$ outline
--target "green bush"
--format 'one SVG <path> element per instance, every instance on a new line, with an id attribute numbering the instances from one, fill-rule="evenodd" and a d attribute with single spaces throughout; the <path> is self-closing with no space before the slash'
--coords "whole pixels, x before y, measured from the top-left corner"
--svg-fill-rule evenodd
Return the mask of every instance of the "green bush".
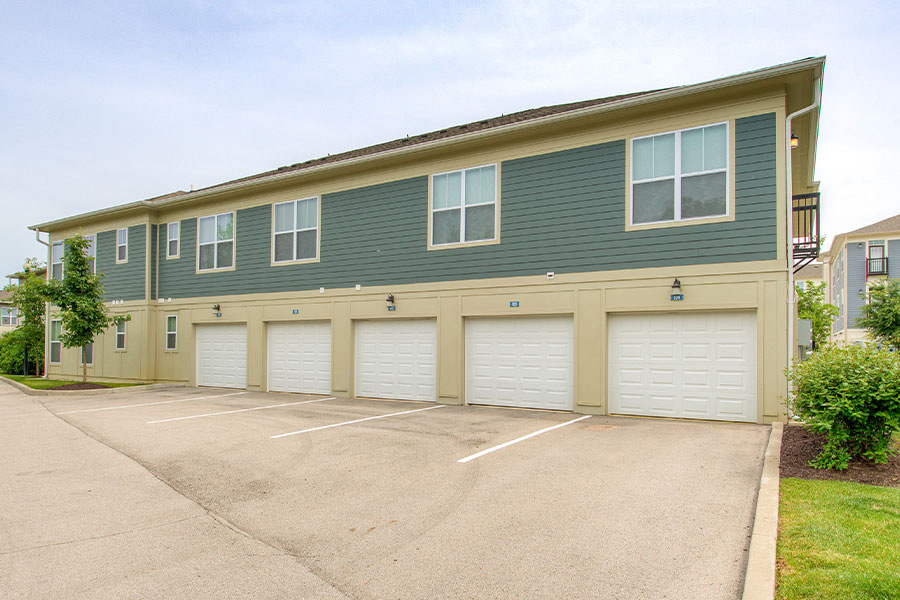
<path id="1" fill-rule="evenodd" d="M 826 442 L 820 455 L 810 462 L 810 467 L 845 470 L 851 458 L 860 457 L 882 464 L 897 450 L 892 448 L 892 436 L 900 430 L 900 354 L 876 348 L 873 343 L 865 346 L 851 345 L 845 346 L 829 345 L 814 353 L 804 362 L 794 362 L 787 375 L 795 387 L 790 407 L 795 414 L 805 421 L 810 429 L 826 435 Z"/>
<path id="2" fill-rule="evenodd" d="M 22 374 L 26 343 L 24 331 L 21 327 L 0 335 L 0 373 Z M 43 362 L 43 352 L 41 347 L 30 349 L 28 353 L 28 373 L 34 373 L 36 365 L 39 369 Z"/>

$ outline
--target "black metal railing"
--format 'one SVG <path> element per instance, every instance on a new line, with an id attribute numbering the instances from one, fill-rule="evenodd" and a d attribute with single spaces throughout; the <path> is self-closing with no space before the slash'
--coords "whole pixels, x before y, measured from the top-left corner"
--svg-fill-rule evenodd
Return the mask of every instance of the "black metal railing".
<path id="1" fill-rule="evenodd" d="M 888 260 L 887 256 L 882 258 L 866 258 L 866 270 L 867 276 L 872 275 L 888 275 Z"/>
<path id="2" fill-rule="evenodd" d="M 792 201 L 793 225 L 792 223 L 794 268 L 795 273 L 818 257 L 821 249 L 820 225 L 819 214 L 820 192 L 794 195 Z"/>

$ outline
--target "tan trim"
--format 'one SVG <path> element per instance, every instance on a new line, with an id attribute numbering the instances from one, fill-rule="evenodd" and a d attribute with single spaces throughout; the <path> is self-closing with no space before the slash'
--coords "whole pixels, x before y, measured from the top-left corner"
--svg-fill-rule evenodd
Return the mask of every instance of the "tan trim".
<path id="1" fill-rule="evenodd" d="M 158 224 L 158 230 L 165 224 L 165 233 L 164 237 L 165 243 L 165 259 L 168 260 L 180 259 L 181 237 L 181 220 L 173 220 Z M 177 253 L 174 255 L 170 256 L 168 252 L 170 239 L 168 238 L 169 232 L 169 226 L 172 224 L 178 224 Z"/>
<path id="2" fill-rule="evenodd" d="M 315 196 L 301 197 L 294 200 L 289 200 L 271 203 L 270 220 L 270 266 L 274 267 L 312 263 L 319 263 L 321 259 L 322 216 L 322 206 L 323 202 L 321 196 Z M 274 258 L 275 252 L 275 220 L 274 209 L 277 204 L 281 204 L 289 202 L 294 202 L 295 210 L 295 227 L 296 225 L 296 201 L 312 199 L 315 198 L 317 202 L 317 224 L 316 229 L 317 241 L 316 258 L 300 259 L 289 261 L 280 261 L 276 262 Z"/>
<path id="3" fill-rule="evenodd" d="M 427 179 L 427 245 L 426 250 L 444 250 L 468 247 L 495 245 L 501 243 L 501 196 L 502 164 L 498 162 L 477 165 L 473 164 L 430 174 Z M 432 210 L 433 204 L 433 180 L 434 176 L 457 172 L 463 172 L 467 170 L 488 166 L 495 166 L 495 221 L 494 225 L 495 235 L 493 239 L 473 241 L 469 242 L 463 241 L 456 243 L 433 245 L 432 240 L 433 214 Z M 461 220 L 465 217 L 461 214 Z M 462 185 L 466 185 L 463 180 Z M 462 210 L 463 204 L 459 208 Z"/>
<path id="4" fill-rule="evenodd" d="M 130 257 L 130 249 L 129 247 L 130 243 L 129 226 L 119 227 L 115 230 L 115 239 L 114 250 L 115 264 L 127 264 Z M 118 247 L 124 246 L 119 243 L 119 232 L 125 230 L 125 259 L 120 261 L 119 257 Z"/>
<path id="5" fill-rule="evenodd" d="M 207 214 L 196 217 L 197 222 L 196 226 L 195 263 L 195 275 L 226 272 L 236 270 L 237 240 L 237 210 L 226 210 L 211 214 Z M 217 231 L 217 217 L 229 213 L 232 215 L 232 253 L 232 265 L 228 267 L 201 270 L 199 266 L 200 258 L 200 230 L 199 219 L 213 217 L 216 222 L 216 233 Z M 214 240 L 213 244 L 217 247 L 219 240 Z M 222 240 L 223 243 L 229 240 Z"/>

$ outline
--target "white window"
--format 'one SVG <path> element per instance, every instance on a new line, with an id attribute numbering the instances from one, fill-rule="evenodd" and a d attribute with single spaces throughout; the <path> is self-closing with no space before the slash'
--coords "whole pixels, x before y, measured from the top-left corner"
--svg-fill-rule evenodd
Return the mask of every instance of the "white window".
<path id="1" fill-rule="evenodd" d="M 497 192 L 497 169 L 495 164 L 469 169 L 439 174 L 432 176 L 431 218 L 431 246 L 495 240 L 497 231 L 497 212 L 496 208 Z"/>
<path id="2" fill-rule="evenodd" d="M 50 363 L 57 364 L 61 363 L 61 320 L 50 320 Z"/>
<path id="3" fill-rule="evenodd" d="M 177 350 L 177 315 L 168 315 L 166 319 L 166 350 Z"/>
<path id="4" fill-rule="evenodd" d="M 117 230 L 117 235 L 116 262 L 121 263 L 127 262 L 128 254 L 128 250 L 127 246 L 128 242 L 128 228 L 122 228 Z"/>
<path id="5" fill-rule="evenodd" d="M 632 225 L 706 218 L 728 215 L 728 127 L 726 122 L 707 126 L 632 139 L 632 190 L 631 205 Z"/>
<path id="6" fill-rule="evenodd" d="M 82 347 L 83 352 L 80 352 L 79 362 L 80 366 L 85 364 L 89 366 L 93 366 L 93 350 L 94 344 L 91 342 Z"/>
<path id="7" fill-rule="evenodd" d="M 318 197 L 298 200 L 275 204 L 273 208 L 273 262 L 290 262 L 316 259 L 318 255 Z"/>
<path id="8" fill-rule="evenodd" d="M 53 242 L 51 250 L 51 270 L 50 274 L 52 280 L 63 280 L 63 258 L 65 249 L 64 242 L 60 241 L 61 242 Z"/>
<path id="9" fill-rule="evenodd" d="M 85 235 L 84 238 L 90 242 L 86 250 L 87 255 L 91 272 L 96 274 L 96 237 L 95 233 L 90 235 Z"/>
<path id="10" fill-rule="evenodd" d="M 167 258 L 177 258 L 180 253 L 180 222 L 173 222 L 167 224 Z"/>
<path id="11" fill-rule="evenodd" d="M 198 269 L 202 271 L 231 268 L 234 264 L 234 213 L 230 212 L 217 215 L 198 218 Z"/>
<path id="12" fill-rule="evenodd" d="M 123 319 L 116 322 L 116 335 L 115 346 L 116 350 L 126 350 L 126 321 Z"/>
<path id="13" fill-rule="evenodd" d="M 0 309 L 0 325 L 10 326 L 14 327 L 18 325 L 17 309 L 15 308 L 4 307 Z"/>

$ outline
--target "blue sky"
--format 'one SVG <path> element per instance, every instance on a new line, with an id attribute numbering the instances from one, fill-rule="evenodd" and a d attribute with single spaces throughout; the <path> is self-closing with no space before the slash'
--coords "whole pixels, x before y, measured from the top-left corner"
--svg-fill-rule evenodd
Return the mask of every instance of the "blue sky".
<path id="1" fill-rule="evenodd" d="M 895 66 L 900 10 L 895 2 L 609 2 L 553 0 L 480 2 L 175 2 L 2 2 L 0 30 L 0 210 L 0 267 L 4 274 L 18 269 L 26 256 L 46 256 L 27 225 L 193 187 L 200 187 L 331 153 L 533 107 L 647 89 L 698 82 L 810 56 L 827 55 L 817 175 L 822 182 L 824 232 L 830 237 L 900 212 L 890 177 L 895 168 L 900 125 L 894 103 L 900 92 Z"/>

